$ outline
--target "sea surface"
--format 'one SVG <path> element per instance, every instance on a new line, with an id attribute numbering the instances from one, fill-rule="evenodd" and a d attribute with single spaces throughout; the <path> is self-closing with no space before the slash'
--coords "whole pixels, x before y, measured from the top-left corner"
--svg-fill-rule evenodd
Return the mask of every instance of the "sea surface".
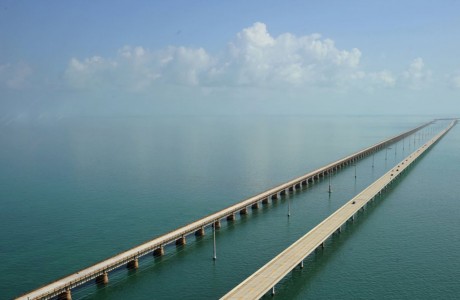
<path id="1" fill-rule="evenodd" d="M 176 116 L 163 117 L 89 117 L 81 118 L 0 120 L 0 299 L 10 299 L 128 249 L 162 234 L 385 139 L 433 119 L 426 116 Z M 276 285 L 275 299 L 458 299 L 460 295 L 460 127 L 456 126 L 397 181 L 385 195 L 376 201 L 340 234 L 328 240 L 324 249 L 308 257 L 304 269 L 296 269 Z M 232 223 L 223 222 L 216 235 L 217 260 L 213 261 L 213 238 L 209 230 L 203 238 L 187 237 L 187 246 L 166 246 L 166 255 L 158 259 L 148 256 L 143 258 L 137 271 L 120 270 L 109 274 L 110 283 L 106 286 L 86 285 L 71 292 L 74 299 L 218 299 L 307 232 L 441 129 L 447 126 L 446 120 L 433 125 L 395 145 L 342 170 L 331 177 L 332 193 L 328 193 L 327 179 L 252 212 Z M 287 216 L 289 204 L 292 216 Z"/>

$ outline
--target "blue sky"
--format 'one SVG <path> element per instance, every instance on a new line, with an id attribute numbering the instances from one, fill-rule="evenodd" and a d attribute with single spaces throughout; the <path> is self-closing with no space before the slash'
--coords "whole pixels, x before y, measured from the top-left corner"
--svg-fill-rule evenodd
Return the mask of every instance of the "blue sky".
<path id="1" fill-rule="evenodd" d="M 460 2 L 456 1 L 9 1 L 1 0 L 0 8 L 0 116 L 13 117 L 118 114 L 244 114 L 248 113 L 287 114 L 460 114 Z"/>

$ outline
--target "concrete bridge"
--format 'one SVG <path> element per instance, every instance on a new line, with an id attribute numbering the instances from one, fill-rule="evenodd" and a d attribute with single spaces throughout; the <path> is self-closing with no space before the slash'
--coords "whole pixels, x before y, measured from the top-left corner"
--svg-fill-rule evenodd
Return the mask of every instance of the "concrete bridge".
<path id="1" fill-rule="evenodd" d="M 353 221 L 357 213 L 378 196 L 403 172 L 428 149 L 432 146 L 458 122 L 454 120 L 450 125 L 425 144 L 404 159 L 389 171 L 340 208 L 301 238 L 294 243 L 249 277 L 220 299 L 222 300 L 247 299 L 259 299 L 271 290 L 271 294 L 275 294 L 275 285 L 297 266 L 303 268 L 303 260 L 319 247 L 323 247 L 326 240 L 336 232 L 340 232 L 342 227 L 349 221 Z"/>
<path id="2" fill-rule="evenodd" d="M 221 227 L 221 221 L 225 220 L 229 222 L 235 220 L 237 214 L 246 214 L 249 209 L 256 209 L 261 205 L 269 203 L 290 192 L 307 187 L 316 181 L 367 156 L 407 137 L 432 123 L 432 121 L 385 140 L 306 174 L 279 185 L 261 193 L 188 224 L 114 256 L 34 290 L 17 298 L 18 299 L 48 299 L 56 297 L 60 299 L 71 299 L 71 290 L 81 285 L 92 281 L 101 284 L 107 284 L 109 280 L 109 273 L 114 270 L 123 266 L 132 269 L 138 269 L 138 258 L 148 255 L 160 256 L 164 254 L 164 247 L 169 244 L 185 245 L 187 236 L 192 235 L 201 236 L 205 234 L 206 228 L 217 229 Z"/>

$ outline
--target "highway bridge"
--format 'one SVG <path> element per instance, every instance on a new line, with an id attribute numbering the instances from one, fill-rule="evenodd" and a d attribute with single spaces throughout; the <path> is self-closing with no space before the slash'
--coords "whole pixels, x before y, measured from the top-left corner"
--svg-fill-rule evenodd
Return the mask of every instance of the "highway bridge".
<path id="1" fill-rule="evenodd" d="M 164 254 L 164 247 L 169 244 L 184 245 L 189 235 L 203 236 L 208 228 L 219 229 L 222 221 L 230 222 L 235 220 L 237 214 L 247 214 L 248 209 L 258 209 L 260 205 L 274 201 L 287 193 L 306 188 L 312 183 L 349 165 L 380 150 L 413 134 L 434 122 L 430 121 L 415 128 L 390 138 L 305 174 L 288 181 L 242 201 L 181 227 L 107 259 L 34 290 L 17 298 L 18 299 L 49 299 L 57 297 L 61 299 L 71 299 L 71 290 L 91 281 L 100 284 L 108 283 L 110 272 L 125 265 L 132 270 L 138 268 L 138 258 L 148 255 L 160 256 Z"/>
<path id="2" fill-rule="evenodd" d="M 303 267 L 303 260 L 318 248 L 324 246 L 324 242 L 336 232 L 340 232 L 342 227 L 349 221 L 353 221 L 357 213 L 378 196 L 403 172 L 427 150 L 431 147 L 453 127 L 457 121 L 452 121 L 449 126 L 404 159 L 385 174 L 349 201 L 327 218 L 290 246 L 220 299 L 224 300 L 247 299 L 259 299 L 271 290 L 271 294 L 275 294 L 275 285 L 287 275 L 291 271 L 298 266 Z"/>

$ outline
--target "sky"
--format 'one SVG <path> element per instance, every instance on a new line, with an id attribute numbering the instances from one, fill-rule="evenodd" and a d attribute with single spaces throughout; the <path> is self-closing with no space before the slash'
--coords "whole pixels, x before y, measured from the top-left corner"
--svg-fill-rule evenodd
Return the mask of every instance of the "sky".
<path id="1" fill-rule="evenodd" d="M 326 114 L 415 114 L 449 116 L 460 116 L 460 1 L 403 1 L 356 1 L 238 1 L 115 1 L 56 1 L 0 0 L 0 118 L 53 118 L 71 115 L 142 115 L 303 114 L 307 115 Z"/>

